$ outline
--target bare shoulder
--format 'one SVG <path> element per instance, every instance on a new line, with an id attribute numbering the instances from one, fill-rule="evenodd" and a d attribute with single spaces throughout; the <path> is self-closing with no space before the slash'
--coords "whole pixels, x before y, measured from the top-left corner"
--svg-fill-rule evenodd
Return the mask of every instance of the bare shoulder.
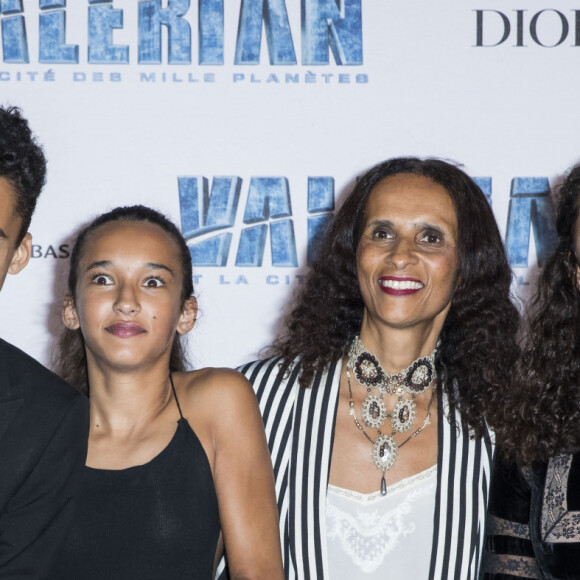
<path id="1" fill-rule="evenodd" d="M 226 368 L 213 368 L 209 367 L 194 371 L 174 374 L 175 384 L 181 399 L 184 399 L 185 406 L 218 405 L 221 413 L 237 409 L 241 412 L 247 409 L 246 405 L 254 406 L 258 404 L 250 382 L 241 374 L 234 370 Z"/>

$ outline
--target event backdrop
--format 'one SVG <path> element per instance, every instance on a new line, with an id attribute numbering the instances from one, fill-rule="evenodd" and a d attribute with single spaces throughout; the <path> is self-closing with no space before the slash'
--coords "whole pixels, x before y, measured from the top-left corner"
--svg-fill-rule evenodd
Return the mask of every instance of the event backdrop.
<path id="1" fill-rule="evenodd" d="M 492 205 L 515 272 L 514 291 L 526 298 L 532 291 L 538 268 L 553 245 L 552 194 L 566 169 L 580 160 L 580 80 L 580 1 L 405 0 L 68 0 L 0 0 L 0 103 L 21 106 L 49 157 L 48 182 L 33 220 L 34 252 L 30 265 L 16 278 L 8 278 L 0 298 L 0 334 L 46 363 L 60 328 L 59 313 L 71 243 L 75 230 L 99 213 L 121 204 L 145 203 L 164 211 L 179 224 L 190 246 L 201 313 L 189 345 L 194 365 L 236 365 L 253 358 L 271 340 L 288 299 L 305 274 L 322 232 L 358 176 L 377 162 L 398 155 L 436 156 L 458 162 L 478 181 Z"/>

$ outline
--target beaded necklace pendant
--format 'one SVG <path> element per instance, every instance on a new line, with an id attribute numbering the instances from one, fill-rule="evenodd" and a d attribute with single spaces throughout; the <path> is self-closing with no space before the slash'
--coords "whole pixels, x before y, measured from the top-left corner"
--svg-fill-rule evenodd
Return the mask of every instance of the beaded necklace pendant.
<path id="1" fill-rule="evenodd" d="M 398 452 L 398 447 L 392 436 L 388 435 L 380 435 L 374 440 L 371 455 L 372 459 L 376 467 L 383 472 L 388 471 L 394 464 L 397 458 Z"/>
<path id="2" fill-rule="evenodd" d="M 361 414 L 363 422 L 369 427 L 379 430 L 386 420 L 388 416 L 386 405 L 381 395 L 377 395 L 369 394 L 363 401 Z"/>
<path id="3" fill-rule="evenodd" d="M 354 372 L 357 379 L 360 383 L 368 388 L 378 386 L 383 383 L 384 377 L 384 372 L 377 358 L 368 352 L 362 352 L 356 359 L 354 366 Z"/>
<path id="4" fill-rule="evenodd" d="M 430 423 L 430 410 L 435 396 L 435 386 L 433 389 L 423 424 L 417 428 L 398 445 L 394 438 L 396 432 L 405 433 L 412 430 L 417 412 L 415 397 L 427 390 L 435 379 L 434 361 L 436 349 L 429 355 L 416 360 L 408 367 L 392 375 L 386 373 L 377 358 L 366 350 L 358 335 L 354 340 L 349 352 L 346 368 L 346 372 L 349 395 L 349 412 L 356 426 L 372 445 L 371 458 L 376 468 L 382 472 L 381 485 L 382 496 L 387 494 L 385 475 L 396 462 L 399 448 L 421 433 Z M 353 369 L 357 381 L 367 389 L 367 395 L 362 403 L 361 414 L 361 422 L 356 418 L 349 369 Z M 390 394 L 397 397 L 397 401 L 389 415 L 383 394 Z M 389 416 L 392 429 L 391 435 L 381 433 L 381 429 Z M 363 424 L 372 429 L 376 429 L 378 433 L 374 439 L 366 431 Z M 372 388 L 377 388 L 378 394 L 371 393 Z M 406 393 L 411 398 L 405 398 Z"/>
<path id="5" fill-rule="evenodd" d="M 430 385 L 433 378 L 433 367 L 430 361 L 427 358 L 423 358 L 416 361 L 415 362 L 408 371 L 405 380 L 405 385 L 407 390 L 410 394 L 417 395 L 425 391 Z"/>
<path id="6" fill-rule="evenodd" d="M 414 401 L 402 398 L 394 406 L 391 416 L 391 424 L 394 430 L 400 432 L 408 432 L 413 426 L 416 414 L 416 405 Z"/>

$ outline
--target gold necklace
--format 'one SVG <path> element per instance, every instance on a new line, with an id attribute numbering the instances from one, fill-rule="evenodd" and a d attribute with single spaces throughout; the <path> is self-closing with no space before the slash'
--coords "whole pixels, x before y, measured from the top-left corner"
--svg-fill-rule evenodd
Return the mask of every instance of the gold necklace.
<path id="1" fill-rule="evenodd" d="M 406 368 L 393 375 L 386 373 L 375 356 L 366 350 L 358 335 L 350 348 L 346 367 L 347 381 L 349 392 L 349 412 L 358 428 L 372 445 L 371 458 L 376 467 L 382 472 L 381 487 L 381 495 L 387 495 L 385 473 L 395 464 L 399 449 L 425 429 L 430 423 L 430 412 L 435 394 L 435 386 L 432 391 L 423 425 L 418 428 L 401 443 L 397 445 L 393 436 L 398 432 L 408 432 L 413 426 L 416 413 L 415 397 L 428 389 L 436 379 L 434 364 L 436 349 L 429 356 L 419 358 Z M 373 440 L 356 417 L 350 377 L 350 369 L 353 369 L 357 381 L 368 390 L 361 411 L 361 420 L 369 427 L 377 429 L 378 435 Z M 386 404 L 383 398 L 384 392 L 396 395 L 398 399 L 391 413 L 387 412 Z M 392 431 L 390 435 L 381 433 L 381 429 L 387 418 L 391 419 Z M 378 388 L 378 394 L 372 394 L 371 388 Z M 405 398 L 404 394 L 409 394 L 411 398 Z"/>

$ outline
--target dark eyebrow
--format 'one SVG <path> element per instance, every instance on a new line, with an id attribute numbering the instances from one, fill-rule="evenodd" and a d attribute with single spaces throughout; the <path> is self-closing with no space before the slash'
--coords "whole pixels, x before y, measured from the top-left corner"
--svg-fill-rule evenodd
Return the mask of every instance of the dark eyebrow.
<path id="1" fill-rule="evenodd" d="M 376 220 L 367 224 L 367 227 L 371 226 L 374 227 L 392 227 L 393 225 L 392 221 L 386 220 Z"/>
<path id="2" fill-rule="evenodd" d="M 434 229 L 439 231 L 443 231 L 442 226 L 429 223 L 430 222 L 416 222 L 412 224 L 420 229 Z M 391 228 L 395 225 L 389 220 L 376 220 L 369 223 L 367 227 L 387 227 Z"/>
<path id="3" fill-rule="evenodd" d="M 423 223 L 418 224 L 421 228 L 426 229 L 433 229 L 438 231 L 443 232 L 443 227 L 439 225 L 433 224 L 427 222 L 423 222 Z"/>
<path id="4" fill-rule="evenodd" d="M 172 275 L 174 275 L 174 273 L 172 269 L 162 264 L 154 263 L 146 263 L 145 266 L 149 268 L 155 269 L 159 269 L 164 270 L 168 272 Z"/>
<path id="5" fill-rule="evenodd" d="M 93 269 L 107 267 L 112 265 L 112 262 L 108 261 L 109 260 L 106 260 L 102 261 L 96 261 L 92 263 L 87 266 L 86 271 L 92 270 Z"/>
<path id="6" fill-rule="evenodd" d="M 87 272 L 94 269 L 110 267 L 114 264 L 108 260 L 104 260 L 102 261 L 96 261 L 90 264 L 86 269 Z M 158 270 L 164 270 L 168 272 L 172 275 L 175 275 L 172 269 L 162 264 L 156 263 L 146 263 L 144 266 L 147 268 Z"/>

